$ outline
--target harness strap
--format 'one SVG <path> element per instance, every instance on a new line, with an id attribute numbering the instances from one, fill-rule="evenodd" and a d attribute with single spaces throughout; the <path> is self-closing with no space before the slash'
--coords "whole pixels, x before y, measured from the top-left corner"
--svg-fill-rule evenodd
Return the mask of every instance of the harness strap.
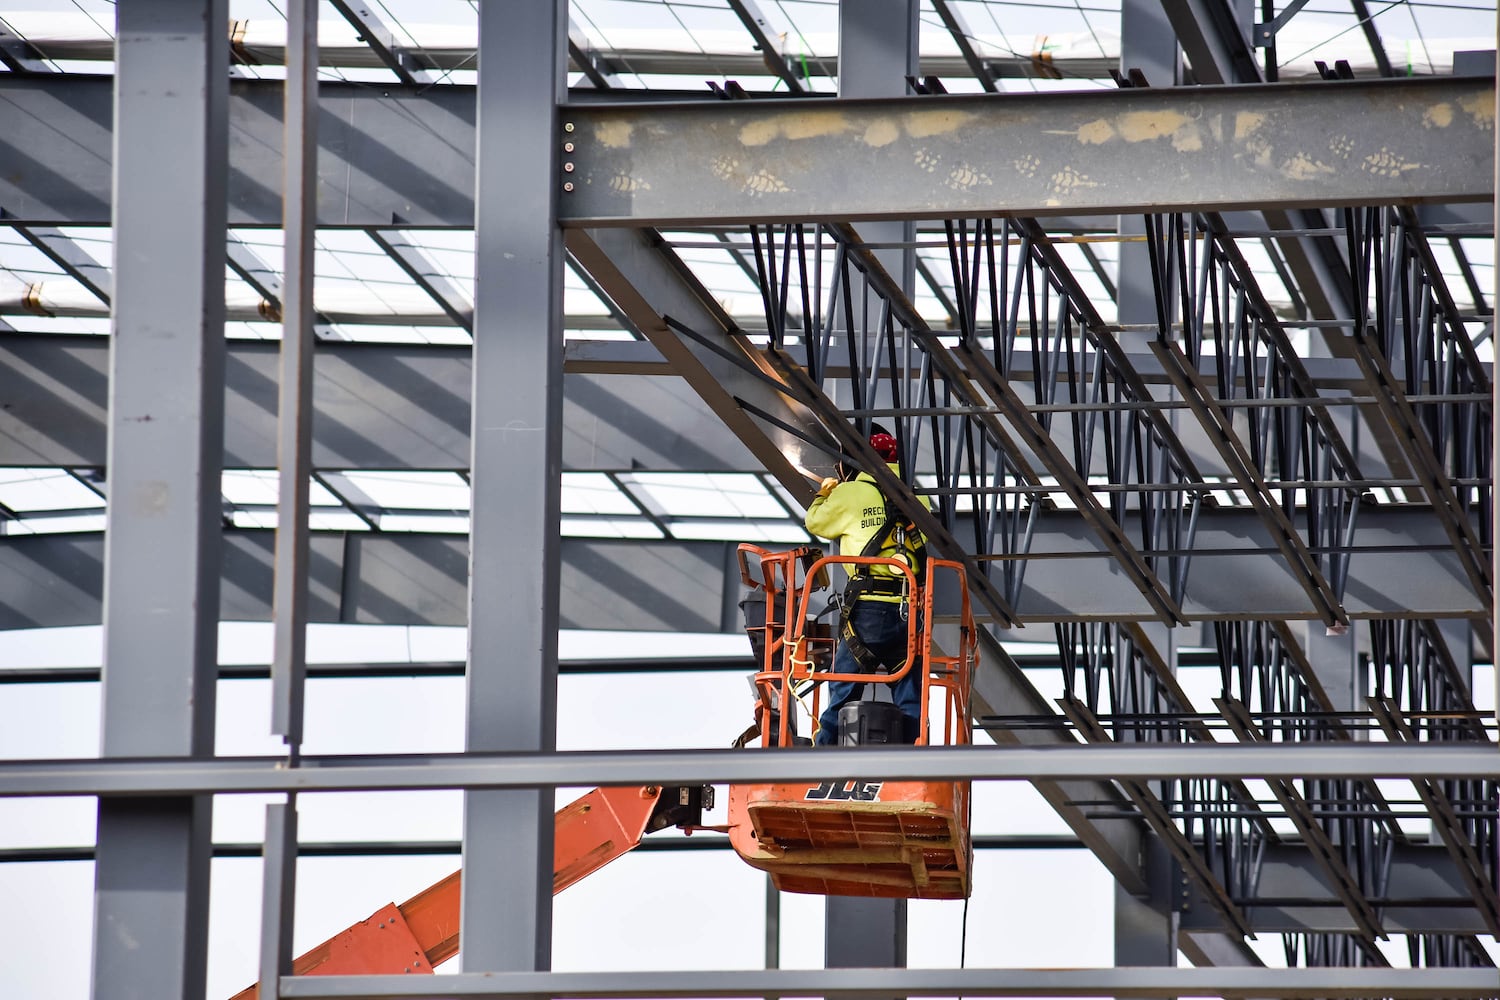
<path id="1" fill-rule="evenodd" d="M 900 669 L 906 662 L 904 658 L 895 665 L 888 665 L 862 640 L 853 627 L 851 617 L 853 601 L 844 604 L 840 620 L 840 638 L 860 668 L 860 672 L 872 674 L 891 674 Z M 870 682 L 861 684 L 854 700 L 863 700 L 867 695 Z"/>
<path id="2" fill-rule="evenodd" d="M 867 542 L 859 554 L 863 558 L 879 557 L 887 547 L 893 550 L 892 558 L 900 558 L 910 563 L 919 584 L 923 581 L 926 558 L 926 539 L 911 521 L 898 516 L 897 510 L 883 491 L 879 491 L 884 507 L 884 521 Z M 910 552 L 906 551 L 908 538 L 916 539 Z M 892 542 L 891 547 L 885 544 L 888 540 Z"/>
<path id="3" fill-rule="evenodd" d="M 852 624 L 849 614 L 846 609 L 840 620 L 840 638 L 864 673 L 890 673 L 899 668 L 901 664 L 888 668 L 878 655 L 859 637 Z"/>

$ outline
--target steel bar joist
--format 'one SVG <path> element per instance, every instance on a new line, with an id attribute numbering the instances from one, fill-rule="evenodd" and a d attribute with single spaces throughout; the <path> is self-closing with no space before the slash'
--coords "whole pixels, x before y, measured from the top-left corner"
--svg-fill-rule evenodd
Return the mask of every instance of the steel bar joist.
<path id="1" fill-rule="evenodd" d="M 1375 942 L 1386 935 L 1371 897 L 1385 895 L 1391 847 L 1408 841 L 1380 789 L 1372 783 L 1338 780 L 1306 782 L 1300 790 L 1287 781 L 1269 781 L 1271 793 L 1294 826 L 1335 896 L 1349 912 L 1365 958 L 1378 964 L 1386 963 Z M 1281 742 L 1305 744 L 1331 740 L 1348 741 L 1354 736 L 1324 689 L 1288 626 L 1266 622 L 1217 623 L 1214 630 L 1220 665 L 1222 695 L 1214 702 L 1241 743 Z"/>
<path id="2" fill-rule="evenodd" d="M 1345 565 L 1332 557 L 1319 558 L 1311 549 L 1315 544 L 1321 554 L 1349 537 L 1358 507 L 1359 490 L 1333 488 L 1308 491 L 1281 489 L 1276 497 L 1266 483 L 1273 470 L 1301 477 L 1303 482 L 1338 481 L 1358 476 L 1354 458 L 1322 408 L 1244 408 L 1245 437 L 1236 430 L 1234 413 L 1221 404 L 1238 400 L 1268 402 L 1294 395 L 1307 400 L 1317 397 L 1295 351 L 1277 323 L 1233 243 L 1204 240 L 1196 222 L 1185 226 L 1182 216 L 1147 218 L 1147 239 L 1156 294 L 1158 334 L 1152 345 L 1163 367 L 1204 428 L 1227 473 L 1264 520 L 1284 557 L 1329 625 L 1347 623 L 1341 597 Z M 1213 386 L 1199 372 L 1199 361 L 1211 355 L 1218 378 Z M 1302 538 L 1293 523 L 1303 506 L 1312 540 Z"/>
<path id="3" fill-rule="evenodd" d="M 1023 551 L 1030 534 L 1019 496 L 995 498 L 1003 502 L 978 513 L 972 547 L 967 547 L 955 537 L 957 506 L 951 489 L 981 490 L 996 474 L 1038 484 L 1036 474 L 1007 457 L 1017 453 L 994 417 L 981 412 L 983 398 L 963 375 L 956 360 L 928 330 L 876 258 L 850 230 L 827 230 L 836 251 L 824 279 L 823 227 L 814 227 L 810 253 L 804 227 L 786 226 L 778 241 L 772 227 L 763 241 L 758 229 L 752 232 L 771 342 L 767 354 L 804 405 L 816 411 L 847 453 L 881 482 L 892 498 L 948 558 L 967 559 L 978 598 L 1000 622 L 1014 622 L 1013 602 L 1022 580 L 1015 566 L 1002 565 L 999 582 L 983 557 L 997 544 L 1006 554 Z M 904 453 L 903 469 L 913 470 L 924 446 L 923 425 L 927 423 L 939 484 L 950 489 L 939 494 L 935 512 L 916 498 L 909 484 L 901 482 L 869 448 L 865 440 L 871 419 L 870 404 L 879 401 L 893 404 L 895 430 Z M 805 369 L 784 352 L 790 305 L 800 305 L 808 363 Z M 835 341 L 847 360 L 850 407 L 842 408 L 832 399 L 837 390 L 826 372 Z M 934 413 L 928 421 L 909 420 L 901 410 L 909 401 Z M 880 315 L 870 316 L 872 302 Z M 956 405 L 968 411 L 951 413 Z"/>
<path id="4" fill-rule="evenodd" d="M 1408 212 L 1372 209 L 1346 211 L 1343 218 L 1357 311 L 1350 333 L 1350 344 L 1383 417 L 1393 429 L 1428 502 L 1438 514 L 1477 592 L 1486 593 L 1490 587 L 1490 563 L 1480 555 L 1490 539 L 1493 489 L 1455 487 L 1454 479 L 1489 479 L 1492 455 L 1491 424 L 1490 380 L 1480 364 L 1471 339 L 1421 237 L 1411 231 L 1414 220 Z M 1416 405 L 1408 397 L 1414 394 L 1468 394 L 1466 402 Z M 1471 514 L 1479 513 L 1477 532 Z"/>
<path id="5" fill-rule="evenodd" d="M 1172 89 L 889 98 L 830 103 L 822 100 L 713 102 L 702 105 L 569 105 L 560 113 L 574 126 L 569 195 L 560 201 L 559 218 L 566 226 L 712 224 L 769 220 L 971 217 L 996 214 L 1065 215 L 1337 205 L 1484 201 L 1493 192 L 1493 91 L 1476 79 L 1436 78 L 1193 89 L 1189 111 Z M 320 226 L 473 226 L 473 90 L 462 86 L 377 88 L 331 81 L 322 83 Z M 14 74 L 0 79 L 0 131 L 9 168 L 0 179 L 0 204 L 9 219 L 36 225 L 106 224 L 109 210 L 110 92 L 108 79 Z M 279 224 L 280 82 L 242 79 L 232 87 L 231 224 L 273 226 Z M 418 151 L 439 147 L 452 155 L 418 158 Z M 1420 156 L 1436 142 L 1443 157 Z"/>
<path id="6" fill-rule="evenodd" d="M 1321 395 L 1295 345 L 1268 303 L 1239 247 L 1227 237 L 1221 217 L 1207 216 L 1204 224 L 1215 232 L 1200 255 L 1176 243 L 1178 285 L 1161 290 L 1169 302 L 1174 294 L 1182 304 L 1181 354 L 1200 361 L 1211 353 L 1215 369 L 1215 399 L 1221 403 L 1237 399 L 1271 402 L 1291 397 L 1315 401 Z M 1362 489 L 1355 485 L 1298 491 L 1266 489 L 1265 476 L 1290 472 L 1308 481 L 1342 482 L 1362 480 L 1358 459 L 1326 406 L 1313 402 L 1305 407 L 1262 411 L 1245 407 L 1243 449 L 1232 448 L 1233 422 L 1219 405 L 1205 413 L 1221 433 L 1221 452 L 1232 449 L 1240 459 L 1248 449 L 1248 476 L 1287 518 L 1305 510 L 1309 528 L 1307 544 L 1297 555 L 1308 560 L 1307 572 L 1325 578 L 1331 600 L 1342 603 L 1349 563 L 1337 550 L 1353 532 Z M 1185 370 L 1177 359 L 1178 381 L 1202 385 L 1191 370 Z M 1201 274 L 1187 264 L 1194 256 L 1201 261 Z M 1163 309 L 1160 330 L 1168 329 L 1170 318 Z M 1162 277 L 1171 283 L 1170 268 L 1161 268 Z"/>
<path id="7" fill-rule="evenodd" d="M 1013 224 L 1021 245 L 1009 267 L 1012 222 L 1004 222 L 998 235 L 989 221 L 975 223 L 972 236 L 964 223 L 946 225 L 952 276 L 961 304 L 957 352 L 970 376 L 996 404 L 1149 603 L 1167 624 L 1180 623 L 1194 534 L 1204 491 L 1190 488 L 1203 478 L 1170 424 L 1151 404 L 1150 392 L 1118 342 L 1034 220 L 1018 220 Z M 1031 354 L 1030 399 L 1022 397 L 1013 374 L 1018 351 Z M 1131 498 L 1139 512 L 1142 533 L 1134 544 L 1121 526 Z M 1091 477 L 1102 477 L 1113 490 L 1106 506 L 1091 490 Z M 1048 412 L 1061 391 L 1080 410 Z M 1173 554 L 1157 559 L 1141 550 L 1164 550 Z M 1146 487 L 1132 498 L 1128 492 L 1135 484 Z M 1067 451 L 1055 439 L 1069 441 Z"/>
<path id="8" fill-rule="evenodd" d="M 1371 622 L 1370 627 L 1370 653 L 1366 661 L 1372 693 L 1366 701 L 1385 735 L 1392 743 L 1471 742 L 1490 743 L 1463 676 L 1443 642 L 1434 621 Z M 1451 855 L 1491 934 L 1500 931 L 1500 899 L 1496 899 L 1500 873 L 1497 869 L 1497 818 L 1493 806 L 1497 792 L 1497 780 L 1457 782 L 1420 780 L 1415 783 L 1417 793 L 1432 819 L 1433 827 Z"/>
<path id="9" fill-rule="evenodd" d="M 1491 935 L 1500 935 L 1500 905 L 1497 901 L 1495 851 L 1487 848 L 1496 841 L 1495 825 L 1485 814 L 1485 806 L 1495 798 L 1494 782 L 1450 783 L 1423 779 L 1415 782 L 1417 793 L 1433 822 L 1433 826 L 1449 852 Z M 1422 729 L 1428 730 L 1429 738 L 1441 738 L 1439 726 L 1423 725 L 1423 719 L 1414 727 L 1392 700 L 1372 697 L 1369 704 L 1388 739 L 1398 742 L 1420 742 Z"/>
<path id="10" fill-rule="evenodd" d="M 1226 885 L 1209 865 L 1207 858 L 1195 848 L 1183 829 L 1179 827 L 1164 801 L 1144 782 L 1117 778 L 1121 789 L 1168 852 L 1181 868 L 1185 883 L 1193 885 L 1222 917 L 1229 932 L 1246 936 L 1253 934 L 1248 916 L 1232 897 Z M 1117 743 L 1094 714 L 1077 699 L 1066 697 L 1059 702 L 1063 712 L 1085 743 L 1107 746 Z"/>
<path id="11" fill-rule="evenodd" d="M 1352 869 L 1344 854 L 1358 852 L 1365 858 L 1377 853 L 1381 845 L 1378 839 L 1371 840 L 1370 834 L 1388 833 L 1388 827 L 1371 823 L 1360 823 L 1358 816 L 1346 818 L 1338 825 L 1351 835 L 1341 838 L 1342 850 L 1330 834 L 1319 822 L 1316 805 L 1288 782 L 1276 779 L 1268 783 L 1274 796 L 1301 836 L 1302 841 L 1358 927 L 1357 941 L 1365 955 L 1376 964 L 1388 964 L 1376 941 L 1387 936 L 1378 914 L 1369 900 L 1364 881 L 1355 874 L 1370 871 L 1370 865 Z M 1264 739 L 1244 703 L 1221 697 L 1215 701 L 1241 743 L 1252 743 Z M 1358 851 L 1367 845 L 1375 847 L 1375 851 Z"/>
<path id="12" fill-rule="evenodd" d="M 1104 438 L 1097 452 L 1115 486 L 1144 478 L 1152 488 L 1202 480 L 1162 414 L 1144 405 L 1113 421 L 1090 412 L 1073 415 L 1070 456 L 1054 443 L 1050 414 L 1035 415 L 1030 407 L 1055 401 L 1057 385 L 1071 380 L 1072 401 L 1114 399 L 1148 405 L 1149 391 L 1070 277 L 1045 250 L 1045 234 L 1026 229 L 1011 285 L 1008 229 L 977 225 L 971 245 L 966 225 L 949 226 L 953 281 L 960 304 L 958 347 L 952 350 L 930 329 L 870 250 L 849 227 L 828 227 L 836 250 L 825 280 L 821 228 L 815 229 L 809 254 L 804 227 L 786 227 L 778 240 L 773 226 L 764 239 L 752 228 L 773 351 L 785 341 L 789 306 L 812 318 L 805 328 L 807 372 L 783 363 L 790 380 L 804 382 L 835 424 L 827 366 L 835 340 L 847 351 L 850 407 L 840 412 L 856 425 L 886 414 L 894 417 L 910 468 L 918 453 L 930 454 L 937 473 L 936 512 L 944 536 L 922 526 L 941 546 L 954 527 L 960 494 L 968 500 L 975 537 L 966 556 L 982 600 L 997 612 L 997 600 L 1013 607 L 1023 583 L 1028 552 L 1047 492 L 1027 456 L 1034 456 L 1087 521 L 1151 607 L 1167 623 L 1179 622 L 1199 497 L 1184 502 L 1182 487 L 1141 491 L 1142 544 L 1172 553 L 1162 561 L 1171 585 L 1158 577 L 1155 562 L 1141 555 L 1119 524 L 1126 511 L 1125 493 L 1116 493 L 1108 510 L 1088 487 L 1097 436 Z M 1006 377 L 1022 330 L 1032 352 L 1033 398 L 1023 400 Z M 850 287 L 855 282 L 879 296 L 880 316 L 855 315 Z M 930 522 L 933 517 L 910 500 L 912 517 Z M 979 329 L 980 301 L 990 303 L 985 329 Z M 993 362 L 979 344 L 981 335 L 993 345 Z"/>

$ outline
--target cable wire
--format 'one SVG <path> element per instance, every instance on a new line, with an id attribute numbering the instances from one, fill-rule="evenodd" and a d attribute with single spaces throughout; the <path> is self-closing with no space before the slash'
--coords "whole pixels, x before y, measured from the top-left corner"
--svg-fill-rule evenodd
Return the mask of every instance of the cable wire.
<path id="1" fill-rule="evenodd" d="M 1317 42 L 1295 55 L 1279 60 L 1283 66 L 1294 62 L 1308 55 L 1319 48 L 1332 42 L 1357 28 L 1366 21 L 1372 21 L 1377 17 L 1390 10 L 1407 2 L 1407 0 L 1393 0 L 1378 11 L 1373 12 L 1367 18 L 1356 19 L 1354 23 L 1330 36 Z"/>

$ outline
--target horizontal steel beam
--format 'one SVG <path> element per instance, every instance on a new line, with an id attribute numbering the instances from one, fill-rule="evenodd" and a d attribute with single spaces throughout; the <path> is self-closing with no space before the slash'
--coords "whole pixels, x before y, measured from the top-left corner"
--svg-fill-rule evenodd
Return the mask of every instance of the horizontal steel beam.
<path id="1" fill-rule="evenodd" d="M 314 464 L 322 468 L 463 470 L 470 465 L 471 350 L 466 346 L 388 345 L 326 341 L 316 345 L 314 368 Z M 636 373 L 671 374 L 659 352 L 648 343 L 571 343 L 565 351 L 564 408 L 564 467 L 585 468 L 721 471 L 759 471 L 762 465 L 678 378 L 636 379 Z M 0 466 L 99 466 L 104 465 L 109 341 L 106 337 L 0 335 L 0 382 L 6 386 L 6 406 L 0 409 Z M 275 467 L 277 342 L 235 341 L 229 343 L 226 367 L 226 464 L 230 467 Z"/>
<path id="2" fill-rule="evenodd" d="M 1492 998 L 1497 994 L 1494 969 L 1284 968 L 1191 968 L 1137 967 L 1062 969 L 813 969 L 665 971 L 655 972 L 506 972 L 455 974 L 435 981 L 425 976 L 354 976 L 282 977 L 278 992 L 290 1000 L 326 1000 L 430 997 L 499 998 L 553 996 L 590 998 L 790 996 L 811 995 L 848 1000 L 893 996 L 1170 997 L 1190 996 L 1309 998 L 1390 998 L 1394 1000 L 1426 1000 L 1431 997 Z"/>
<path id="3" fill-rule="evenodd" d="M 737 576 L 727 574 L 726 542 L 665 542 L 572 538 L 564 540 L 563 614 L 568 627 L 720 629 L 722 589 L 738 590 Z M 468 543 L 465 535 L 320 531 L 313 534 L 313 595 L 309 620 L 399 624 L 464 625 Z M 1344 604 L 1353 619 L 1483 616 L 1483 603 L 1464 577 L 1432 512 L 1413 507 L 1366 510 L 1360 515 Z M 1249 510 L 1202 510 L 1184 609 L 1188 620 L 1317 618 L 1316 610 L 1272 546 L 1259 516 Z M 1039 519 L 1018 610 L 1023 622 L 1042 625 L 1075 620 L 1150 621 L 1157 613 L 1094 540 L 1077 512 L 1047 511 Z M 0 629 L 98 624 L 103 533 L 79 532 L 0 538 Z M 240 529 L 226 532 L 222 616 L 232 621 L 268 619 L 270 530 Z M 1139 519 L 1132 514 L 1121 527 L 1140 538 Z M 650 564 L 641 564 L 641 552 L 653 553 Z"/>
<path id="4" fill-rule="evenodd" d="M 1488 934 L 1485 920 L 1445 846 L 1401 842 L 1389 846 L 1384 879 L 1377 904 L 1384 929 L 1391 933 Z M 1302 842 L 1282 842 L 1263 847 L 1253 895 L 1238 900 L 1256 933 L 1359 933 L 1359 928 Z M 1194 891 L 1182 901 L 1179 920 L 1183 930 L 1219 929 L 1223 924 L 1209 902 Z"/>
<path id="5" fill-rule="evenodd" d="M 1431 900 L 1403 900 L 1405 896 L 1431 896 L 1430 883 L 1438 881 L 1446 891 L 1458 879 L 1441 846 L 1400 845 L 1393 867 L 1394 881 L 1380 903 L 1389 930 L 1396 933 L 1481 933 L 1482 920 L 1471 908 L 1460 887 L 1453 895 Z M 1354 924 L 1318 882 L 1300 845 L 1282 844 L 1272 847 L 1277 880 L 1283 884 L 1293 872 L 1298 884 L 1312 895 L 1306 906 L 1260 904 L 1253 898 L 1243 901 L 1257 933 L 1351 933 Z M 303 841 L 297 850 L 300 857 L 442 856 L 460 854 L 459 841 Z M 973 840 L 974 850 L 1085 850 L 1084 841 L 1066 834 L 975 834 Z M 0 848 L 0 864 L 15 863 L 93 861 L 96 849 L 90 846 Z M 635 850 L 651 853 L 730 850 L 727 836 L 674 836 L 644 840 Z M 1195 896 L 1181 910 L 1182 930 L 1196 934 L 1212 933 L 1221 921 Z M 260 857 L 262 844 L 253 841 L 215 843 L 213 856 L 233 858 Z"/>
<path id="6" fill-rule="evenodd" d="M 327 468 L 467 469 L 471 349 L 466 345 L 396 345 L 329 341 L 316 345 L 314 462 Z M 586 376 L 676 375 L 657 347 L 645 341 L 569 341 L 564 351 L 565 381 L 565 468 L 632 468 L 757 471 L 761 466 L 685 384 L 673 379 L 647 384 Z M 0 380 L 7 386 L 6 406 L 0 409 L 0 466 L 98 466 L 104 463 L 104 422 L 109 339 L 23 334 L 0 337 Z M 228 345 L 225 460 L 233 467 L 274 466 L 276 343 L 236 340 Z M 1324 390 L 1358 390 L 1361 374 L 1351 359 L 1308 359 L 1314 383 Z M 1151 354 L 1132 354 L 1129 361 L 1149 384 L 1165 382 L 1159 361 Z M 1014 384 L 1030 383 L 1030 354 L 1022 354 L 1008 373 Z M 834 365 L 829 375 L 845 378 L 845 371 Z"/>
<path id="7" fill-rule="evenodd" d="M 618 106 L 574 104 L 562 109 L 575 149 L 558 215 L 568 225 L 644 225 L 783 219 L 921 218 L 1004 213 L 1043 215 L 1364 204 L 1483 201 L 1493 192 L 1493 89 L 1476 79 L 1437 78 L 1194 89 L 1190 94 L 1149 89 L 832 101 L 750 101 Z M 466 227 L 473 226 L 474 91 L 467 87 L 369 86 L 326 81 L 320 85 L 319 226 Z M 108 224 L 111 198 L 112 82 L 108 77 L 0 75 L 0 209 L 7 220 L 36 225 Z M 236 80 L 231 97 L 230 225 L 280 226 L 281 83 L 274 80 Z"/>
<path id="8" fill-rule="evenodd" d="M 739 750 L 582 751 L 534 754 L 431 754 L 379 757 L 304 757 L 291 769 L 280 758 L 85 760 L 0 762 L 0 797 L 171 795 L 341 791 L 530 788 L 569 786 L 819 781 L 855 773 L 887 780 L 1111 780 L 1299 778 L 1407 779 L 1429 777 L 1492 779 L 1500 767 L 1500 753 L 1493 744 L 1403 746 L 1350 743 L 1310 746 L 1201 744 L 1022 747 L 864 747 L 841 750 L 791 748 L 773 753 Z"/>
<path id="9" fill-rule="evenodd" d="M 673 657 L 668 659 L 627 658 L 583 660 L 564 659 L 559 662 L 559 673 L 563 675 L 612 675 L 625 674 L 725 672 L 749 674 L 759 667 L 748 651 L 742 656 Z M 428 660 L 418 661 L 309 663 L 307 677 L 339 679 L 463 677 L 467 670 L 463 660 Z M 43 667 L 0 667 L 0 684 L 95 683 L 101 679 L 101 668 L 97 666 L 47 666 Z M 217 673 L 219 680 L 267 679 L 270 674 L 269 664 L 220 664 Z"/>
<path id="10" fill-rule="evenodd" d="M 739 102 L 717 106 L 565 107 L 576 148 L 558 213 L 565 225 L 659 225 L 775 220 L 921 219 L 961 215 L 1115 213 L 1485 200 L 1493 191 L 1494 90 L 1485 80 L 1433 79 L 1418 81 L 1196 88 L 1188 95 L 1170 88 L 843 101 L 834 107 L 795 102 Z"/>
<path id="11" fill-rule="evenodd" d="M 684 632 L 739 631 L 738 613 L 727 619 L 741 590 L 731 542 L 663 542 L 569 537 L 562 541 L 561 627 L 572 629 L 662 630 Z M 311 540 L 309 621 L 323 623 L 461 626 L 466 625 L 468 541 L 465 536 L 395 532 L 314 532 Z M 0 629 L 100 624 L 104 534 L 92 532 L 0 537 Z M 227 621 L 268 621 L 271 613 L 273 530 L 230 530 L 224 534 L 220 619 Z"/>

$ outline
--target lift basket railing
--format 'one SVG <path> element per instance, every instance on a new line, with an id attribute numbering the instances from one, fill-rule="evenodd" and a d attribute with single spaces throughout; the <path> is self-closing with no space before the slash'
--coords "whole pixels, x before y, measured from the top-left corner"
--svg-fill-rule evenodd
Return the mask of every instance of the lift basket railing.
<path id="1" fill-rule="evenodd" d="M 799 704 L 814 721 L 820 713 L 825 681 L 891 685 L 914 669 L 921 670 L 921 722 L 916 744 L 959 745 L 971 743 L 970 688 L 978 653 L 965 568 L 955 561 L 928 558 L 923 587 L 909 565 L 898 559 L 852 556 L 824 556 L 815 545 L 774 552 L 746 542 L 737 549 L 741 577 L 751 594 L 742 605 L 758 666 L 755 676 L 756 716 L 762 747 L 795 745 L 795 718 Z M 895 580 L 904 577 L 908 599 L 906 658 L 900 668 L 890 673 L 852 673 L 832 671 L 839 630 L 823 620 L 818 592 L 828 585 L 829 568 L 836 565 L 851 574 L 878 566 L 889 567 Z M 933 600 L 943 579 L 953 581 L 959 614 L 939 619 Z M 934 640 L 935 631 L 956 626 L 957 635 L 950 651 Z M 934 694 L 940 695 L 940 712 L 934 711 Z"/>

